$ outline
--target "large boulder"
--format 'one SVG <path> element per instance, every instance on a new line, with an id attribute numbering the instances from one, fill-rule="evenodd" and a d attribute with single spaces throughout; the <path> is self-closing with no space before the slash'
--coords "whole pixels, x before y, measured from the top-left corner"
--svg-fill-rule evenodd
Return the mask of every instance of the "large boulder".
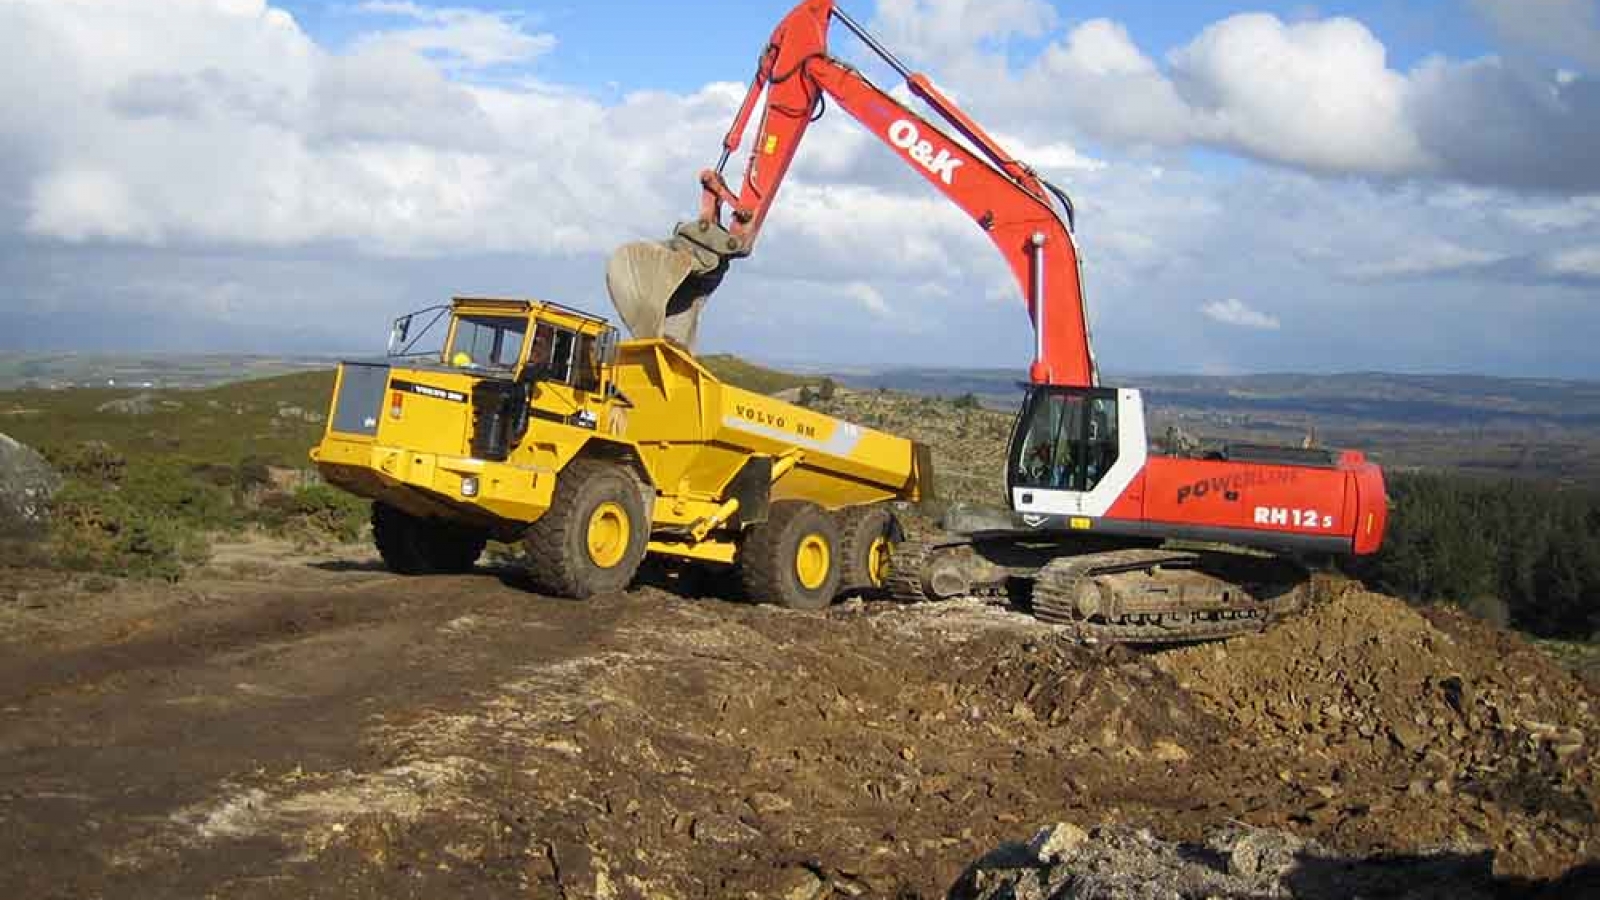
<path id="1" fill-rule="evenodd" d="M 1219 897 L 1281 898 L 1285 900 L 1343 900 L 1350 897 L 1378 897 L 1411 900 L 1476 900 L 1510 896 L 1538 898 L 1600 896 L 1600 866 L 1582 865 L 1554 881 L 1543 882 L 1496 876 L 1494 852 L 1466 845 L 1408 854 L 1349 855 L 1282 831 L 1231 823 L 1214 829 L 1201 844 L 1168 842 L 1144 830 L 1109 825 L 1088 831 L 1067 822 L 1041 830 L 1029 844 L 1004 844 L 969 867 L 948 896 L 954 900 L 1204 900 Z"/>
<path id="2" fill-rule="evenodd" d="M 4 434 L 0 434 L 0 536 L 24 536 L 41 531 L 47 520 L 49 502 L 62 483 L 61 477 L 37 452 Z"/>

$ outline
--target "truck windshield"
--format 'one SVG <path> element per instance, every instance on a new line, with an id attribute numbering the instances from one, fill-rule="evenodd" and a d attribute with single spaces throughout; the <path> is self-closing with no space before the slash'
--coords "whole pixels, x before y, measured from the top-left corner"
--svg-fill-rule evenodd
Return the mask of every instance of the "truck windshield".
<path id="1" fill-rule="evenodd" d="M 450 364 L 455 366 L 512 369 L 518 364 L 522 350 L 527 324 L 524 319 L 486 316 L 461 316 L 457 323 L 454 341 L 447 357 Z"/>

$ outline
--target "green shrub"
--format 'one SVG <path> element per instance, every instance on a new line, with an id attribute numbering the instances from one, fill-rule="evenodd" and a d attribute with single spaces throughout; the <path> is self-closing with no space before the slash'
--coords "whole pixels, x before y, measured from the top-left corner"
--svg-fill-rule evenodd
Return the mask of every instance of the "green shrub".
<path id="1" fill-rule="evenodd" d="M 64 447 L 47 447 L 43 453 L 52 466 L 65 477 L 101 483 L 114 484 L 120 482 L 128 464 L 126 456 L 104 441 L 92 440 Z"/>
<path id="2" fill-rule="evenodd" d="M 290 537 L 351 542 L 358 540 L 370 517 L 370 502 L 324 484 L 303 486 L 290 494 L 273 494 L 265 498 L 258 514 L 259 522 L 275 533 Z"/>
<path id="3" fill-rule="evenodd" d="M 272 484 L 270 465 L 268 461 L 256 456 L 249 456 L 242 460 L 237 467 L 235 482 L 240 489 L 245 490 L 267 487 Z"/>
<path id="4" fill-rule="evenodd" d="M 204 562 L 210 552 L 204 534 L 178 519 L 161 516 L 132 506 L 120 492 L 70 480 L 52 501 L 51 530 L 47 545 L 54 564 L 69 570 L 173 581 L 181 579 L 187 567 Z"/>
<path id="5" fill-rule="evenodd" d="M 121 493 L 125 502 L 139 512 L 152 517 L 172 519 L 194 528 L 209 530 L 233 529 L 238 523 L 231 492 L 198 476 L 193 467 L 174 459 L 146 459 L 128 470 Z"/>

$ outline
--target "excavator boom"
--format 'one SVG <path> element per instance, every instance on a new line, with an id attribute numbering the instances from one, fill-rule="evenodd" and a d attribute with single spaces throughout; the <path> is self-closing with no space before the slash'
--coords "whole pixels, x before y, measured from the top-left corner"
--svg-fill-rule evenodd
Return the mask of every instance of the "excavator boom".
<path id="1" fill-rule="evenodd" d="M 669 242 L 629 244 L 614 255 L 607 273 L 608 287 L 620 315 L 636 336 L 668 336 L 691 344 L 700 311 L 732 261 L 751 254 L 806 133 L 830 98 L 894 151 L 909 166 L 964 211 L 1001 252 L 1018 285 L 1035 326 L 1036 346 L 1030 377 L 1037 384 L 1093 387 L 1098 381 L 1090 342 L 1077 250 L 1071 230 L 1071 202 L 1016 159 L 922 75 L 913 73 L 830 0 L 807 0 L 782 21 L 763 52 L 748 93 L 724 141 L 721 161 L 701 175 L 702 201 L 698 221 L 681 224 Z M 957 139 L 827 52 L 829 25 L 841 21 L 903 76 L 912 94 L 922 100 L 963 139 Z M 765 104 L 739 190 L 731 189 L 724 176 L 727 163 L 740 148 L 762 96 Z"/>

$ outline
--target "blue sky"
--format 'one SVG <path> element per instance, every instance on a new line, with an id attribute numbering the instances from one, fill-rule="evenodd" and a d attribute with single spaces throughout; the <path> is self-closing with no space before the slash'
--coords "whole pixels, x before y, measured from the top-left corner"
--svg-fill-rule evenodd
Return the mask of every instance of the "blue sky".
<path id="1" fill-rule="evenodd" d="M 664 234 L 697 207 L 696 172 L 711 162 L 759 51 L 790 2 L 552 2 L 360 0 L 0 0 L 0 338 L 0 348 L 339 352 L 375 349 L 388 316 L 459 293 L 541 296 L 608 312 L 600 273 L 611 247 Z M 857 0 L 843 5 L 1034 165 L 1075 194 L 1097 352 L 1108 369 L 1150 371 L 1472 371 L 1506 375 L 1600 377 L 1589 337 L 1600 323 L 1600 0 L 1375 0 L 1349 3 L 1055 2 L 1048 0 Z M 1025 368 L 1031 335 L 998 256 L 972 225 L 835 110 L 811 133 L 754 257 L 736 268 L 706 314 L 706 349 L 818 366 L 934 364 Z M 858 61 L 864 51 L 839 33 L 835 52 Z"/>
<path id="2" fill-rule="evenodd" d="M 606 0 L 592 3 L 485 0 L 470 6 L 507 14 L 560 35 L 560 45 L 536 67 L 545 74 L 598 91 L 648 89 L 692 90 L 711 80 L 727 80 L 751 64 L 763 38 L 793 5 L 785 0 L 725 0 L 721 2 L 664 3 L 651 0 Z M 1157 56 L 1188 41 L 1208 25 L 1244 10 L 1272 12 L 1287 20 L 1347 15 L 1362 20 L 1387 43 L 1396 65 L 1408 68 L 1427 56 L 1441 53 L 1462 59 L 1492 51 L 1490 37 L 1462 0 L 1375 0 L 1347 3 L 1268 2 L 1244 4 L 1227 0 L 1060 2 L 1051 3 L 1066 24 L 1104 17 L 1122 21 Z M 318 40 L 335 47 L 346 45 L 372 24 L 350 2 L 296 2 L 277 4 L 292 13 Z M 869 20 L 876 5 L 869 0 L 840 4 L 857 19 Z M 1025 53 L 1039 42 L 1017 38 L 1014 50 Z M 444 7 L 462 4 L 434 2 L 425 5 Z"/>

